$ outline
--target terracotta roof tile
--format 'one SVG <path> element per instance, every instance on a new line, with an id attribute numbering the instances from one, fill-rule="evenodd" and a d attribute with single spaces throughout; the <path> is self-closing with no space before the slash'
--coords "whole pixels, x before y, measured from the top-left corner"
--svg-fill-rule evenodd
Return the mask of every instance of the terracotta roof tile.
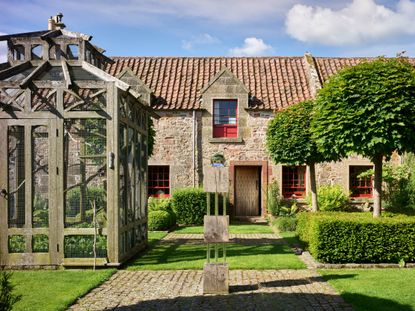
<path id="1" fill-rule="evenodd" d="M 121 72 L 127 65 L 153 91 L 156 98 L 154 105 L 154 109 L 200 109 L 201 89 L 225 66 L 250 90 L 251 95 L 250 108 L 255 109 L 280 109 L 312 97 L 307 78 L 307 69 L 303 57 L 267 57 L 249 58 L 205 57 L 113 57 L 115 63 L 107 67 L 107 71 L 114 76 Z"/>

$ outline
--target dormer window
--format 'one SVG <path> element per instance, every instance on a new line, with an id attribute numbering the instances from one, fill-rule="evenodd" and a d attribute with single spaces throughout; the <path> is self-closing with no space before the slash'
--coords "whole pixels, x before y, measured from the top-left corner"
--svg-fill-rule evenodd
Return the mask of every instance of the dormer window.
<path id="1" fill-rule="evenodd" d="M 213 112 L 214 116 L 213 121 L 213 138 L 235 138 L 238 136 L 237 121 L 237 109 L 238 103 L 236 99 L 228 99 L 224 100 L 214 100 L 213 105 Z"/>
<path id="2" fill-rule="evenodd" d="M 44 57 L 42 57 L 43 51 L 43 46 L 41 45 L 33 45 L 31 49 L 31 59 L 34 60 L 40 60 Z"/>

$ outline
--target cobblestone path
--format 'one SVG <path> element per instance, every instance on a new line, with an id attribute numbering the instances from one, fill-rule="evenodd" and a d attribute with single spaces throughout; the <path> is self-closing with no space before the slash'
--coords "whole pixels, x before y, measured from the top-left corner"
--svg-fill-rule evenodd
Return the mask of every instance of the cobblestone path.
<path id="1" fill-rule="evenodd" d="M 94 310 L 138 310 L 143 311 L 152 310 L 156 311 L 173 310 L 181 311 L 218 310 L 246 311 L 253 310 L 263 311 L 272 310 L 353 310 L 318 273 L 314 268 L 305 270 L 230 270 L 230 295 L 202 295 L 201 291 L 203 272 L 202 270 L 152 271 L 119 271 L 106 282 L 93 290 L 69 309 L 73 311 Z M 234 243 L 282 243 L 283 241 L 279 236 L 272 234 L 239 234 L 230 236 Z M 173 234 L 166 236 L 160 243 L 187 243 L 200 243 L 203 235 L 193 234 Z"/>

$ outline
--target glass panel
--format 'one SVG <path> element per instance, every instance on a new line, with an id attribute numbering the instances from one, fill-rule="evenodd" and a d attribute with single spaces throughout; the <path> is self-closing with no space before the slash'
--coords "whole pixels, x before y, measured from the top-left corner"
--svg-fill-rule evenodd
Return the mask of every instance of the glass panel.
<path id="1" fill-rule="evenodd" d="M 32 217 L 32 224 L 34 228 L 43 227 L 48 227 L 49 211 L 49 168 L 48 164 L 49 158 L 48 130 L 46 126 L 38 126 L 32 128 L 32 189 L 33 187 L 32 194 L 33 194 L 32 203 L 33 210 Z"/>
<path id="2" fill-rule="evenodd" d="M 9 227 L 15 227 L 22 228 L 25 224 L 25 158 L 24 135 L 24 126 L 10 126 L 8 129 L 8 223 Z"/>
<path id="3" fill-rule="evenodd" d="M 65 258 L 94 258 L 94 236 L 90 235 L 73 235 L 71 236 L 65 236 L 64 241 L 64 254 Z M 107 257 L 107 237 L 103 235 L 97 235 L 96 240 L 96 244 L 95 248 L 96 252 L 96 257 L 101 258 Z"/>
<path id="4" fill-rule="evenodd" d="M 100 119 L 67 119 L 64 124 L 65 129 L 64 144 L 65 188 L 65 227 L 94 227 L 93 216 L 95 207 L 96 213 L 97 225 L 99 228 L 106 227 L 106 211 L 107 205 L 106 184 L 106 120 Z"/>
<path id="5" fill-rule="evenodd" d="M 135 167 L 135 218 L 136 220 L 141 219 L 142 198 L 141 185 L 143 183 L 142 179 L 141 168 L 141 157 L 139 156 L 141 153 L 141 135 L 137 132 L 136 131 L 135 156 L 135 162 L 136 160 Z"/>
<path id="6" fill-rule="evenodd" d="M 214 125 L 222 125 L 231 124 L 235 125 L 237 122 L 237 101 L 235 100 L 215 100 L 214 103 Z"/>

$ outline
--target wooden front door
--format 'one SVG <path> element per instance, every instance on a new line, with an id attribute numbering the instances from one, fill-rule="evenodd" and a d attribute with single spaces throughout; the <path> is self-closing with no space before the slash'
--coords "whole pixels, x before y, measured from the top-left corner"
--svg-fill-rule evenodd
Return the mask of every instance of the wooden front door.
<path id="1" fill-rule="evenodd" d="M 242 166 L 240 167 L 236 167 L 235 172 L 235 216 L 260 216 L 260 184 L 261 186 L 260 178 L 260 174 L 261 168 L 256 166 Z"/>
<path id="2" fill-rule="evenodd" d="M 54 187 L 56 180 L 54 165 L 55 161 L 53 152 L 54 146 L 51 136 L 51 121 L 30 119 L 24 120 L 4 120 L 0 121 L 0 189 L 1 193 L 0 200 L 0 265 L 49 265 L 57 264 L 57 244 L 55 227 L 48 224 L 56 222 L 57 216 L 55 212 Z"/>

